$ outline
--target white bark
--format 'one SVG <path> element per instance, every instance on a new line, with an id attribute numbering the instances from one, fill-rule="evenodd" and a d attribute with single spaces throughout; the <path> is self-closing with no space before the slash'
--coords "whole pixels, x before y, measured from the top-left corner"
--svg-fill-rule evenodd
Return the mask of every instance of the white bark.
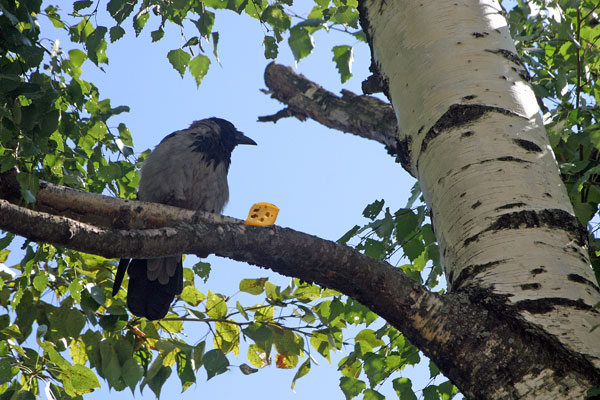
<path id="1" fill-rule="evenodd" d="M 494 0 L 415 1 L 391 1 L 371 0 L 366 2 L 374 61 L 388 88 L 388 94 L 398 117 L 400 131 L 409 151 L 407 164 L 418 178 L 426 201 L 431 210 L 450 289 L 454 291 L 487 289 L 487 293 L 505 296 L 510 303 L 518 307 L 523 317 L 554 336 L 570 349 L 585 356 L 600 368 L 600 328 L 590 333 L 591 327 L 600 323 L 599 313 L 586 310 L 600 301 L 600 294 L 589 261 L 585 236 L 574 222 L 574 213 L 562 181 L 540 117 L 535 96 L 526 81 L 526 73 L 518 58 L 499 4 Z"/>

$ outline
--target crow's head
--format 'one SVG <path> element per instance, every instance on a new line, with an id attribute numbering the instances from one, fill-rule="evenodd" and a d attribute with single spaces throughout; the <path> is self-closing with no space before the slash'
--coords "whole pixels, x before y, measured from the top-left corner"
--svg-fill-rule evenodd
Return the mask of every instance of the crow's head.
<path id="1" fill-rule="evenodd" d="M 215 169 L 220 163 L 224 163 L 228 169 L 231 158 L 231 153 L 238 144 L 256 145 L 256 142 L 236 129 L 234 125 L 228 121 L 214 117 L 193 122 L 189 128 L 179 132 L 193 135 L 194 139 L 190 147 L 192 151 L 202 153 L 206 162 L 212 162 Z"/>

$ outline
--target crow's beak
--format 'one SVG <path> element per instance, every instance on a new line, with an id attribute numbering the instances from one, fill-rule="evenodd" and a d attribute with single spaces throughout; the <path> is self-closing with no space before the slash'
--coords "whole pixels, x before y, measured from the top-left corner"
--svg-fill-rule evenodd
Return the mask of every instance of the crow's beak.
<path id="1" fill-rule="evenodd" d="M 253 140 L 250 138 L 246 136 L 241 132 L 240 131 L 236 131 L 235 138 L 236 136 L 236 144 L 253 145 L 257 145 L 257 143 Z"/>

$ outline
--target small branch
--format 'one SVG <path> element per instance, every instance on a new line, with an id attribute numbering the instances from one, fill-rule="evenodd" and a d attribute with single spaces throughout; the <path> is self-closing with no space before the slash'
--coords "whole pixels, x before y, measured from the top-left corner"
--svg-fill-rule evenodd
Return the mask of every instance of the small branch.
<path id="1" fill-rule="evenodd" d="M 343 89 L 341 97 L 330 92 L 300 74 L 296 74 L 290 67 L 283 66 L 272 62 L 265 69 L 265 82 L 269 90 L 264 91 L 288 107 L 272 116 L 264 116 L 257 119 L 262 122 L 269 121 L 275 122 L 279 119 L 291 116 L 304 120 L 308 117 L 330 128 L 353 134 L 367 139 L 374 140 L 384 145 L 389 154 L 397 157 L 401 152 L 397 131 L 397 125 L 395 113 L 391 105 L 382 101 L 375 97 L 358 95 Z"/>
<path id="2" fill-rule="evenodd" d="M 304 121 L 308 118 L 303 114 L 298 113 L 288 107 L 287 107 L 270 116 L 259 116 L 258 119 L 259 122 L 271 122 L 275 123 L 279 120 L 285 118 L 292 117 L 296 117 L 299 121 Z"/>

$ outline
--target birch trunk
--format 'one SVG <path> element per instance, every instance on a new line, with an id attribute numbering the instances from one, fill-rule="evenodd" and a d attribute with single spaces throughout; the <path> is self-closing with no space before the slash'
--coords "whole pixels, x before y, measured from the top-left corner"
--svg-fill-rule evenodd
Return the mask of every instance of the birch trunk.
<path id="1" fill-rule="evenodd" d="M 588 258 L 587 233 L 576 220 L 543 125 L 535 96 L 527 82 L 528 75 L 517 54 L 499 4 L 493 0 L 414 1 L 367 0 L 361 3 L 361 21 L 370 41 L 374 68 L 385 85 L 385 90 L 395 110 L 403 149 L 403 165 L 419 180 L 439 242 L 449 290 L 455 293 L 462 292 L 479 301 L 508 303 L 521 319 L 559 340 L 562 345 L 600 367 L 600 329 L 591 330 L 600 323 L 599 313 L 590 309 L 600 301 L 600 293 Z M 552 371 L 542 370 L 536 375 L 523 376 L 514 382 L 514 393 L 490 393 L 490 398 L 551 396 L 557 398 L 566 396 L 557 388 L 539 391 Z M 575 388 L 567 396 L 581 396 L 588 388 Z"/>

